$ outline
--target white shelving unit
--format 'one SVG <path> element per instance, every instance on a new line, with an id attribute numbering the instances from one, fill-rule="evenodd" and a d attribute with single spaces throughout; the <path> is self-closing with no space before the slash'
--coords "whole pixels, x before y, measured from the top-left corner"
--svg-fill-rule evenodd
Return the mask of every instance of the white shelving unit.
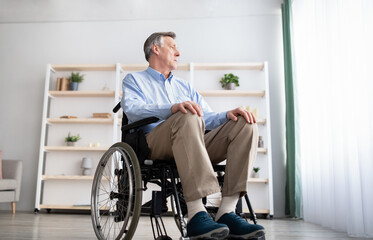
<path id="1" fill-rule="evenodd" d="M 112 118 L 92 118 L 92 112 L 111 112 L 112 107 L 119 101 L 120 80 L 117 76 L 117 64 L 89 65 L 48 65 L 46 70 L 44 100 L 38 169 L 35 211 L 42 209 L 89 209 L 91 185 L 95 168 L 93 168 L 90 176 L 82 176 L 80 165 L 83 157 L 90 157 L 93 161 L 93 166 L 96 166 L 103 153 L 117 140 L 118 118 L 117 114 L 112 114 Z M 56 91 L 57 77 L 69 77 L 72 72 L 80 72 L 85 75 L 85 79 L 80 85 L 78 91 Z M 73 134 L 79 134 L 83 138 L 73 147 L 65 146 L 64 140 L 69 132 Z M 78 118 L 60 118 L 65 115 L 72 115 Z"/>
<path id="2" fill-rule="evenodd" d="M 120 99 L 122 95 L 122 79 L 129 72 L 146 70 L 148 64 L 119 64 L 85 65 L 47 65 L 46 75 L 38 171 L 35 210 L 46 209 L 89 209 L 90 193 L 94 170 L 93 168 L 90 176 L 80 176 L 80 162 L 82 158 L 87 156 L 93 159 L 94 166 L 96 166 L 102 154 L 114 143 L 120 140 L 121 114 L 113 114 L 111 119 L 97 119 L 90 116 L 93 112 L 110 112 Z M 273 215 L 272 165 L 271 148 L 268 79 L 268 65 L 265 61 L 258 63 L 180 63 L 175 75 L 189 81 L 204 96 L 206 100 L 215 111 L 226 111 L 236 107 L 249 105 L 258 109 L 260 115 L 257 120 L 260 133 L 263 137 L 265 148 L 259 148 L 257 160 L 255 166 L 260 166 L 262 175 L 258 178 L 249 178 L 250 186 L 248 190 L 251 201 L 257 213 Z M 78 71 L 86 75 L 79 91 L 55 91 L 57 77 L 66 76 Z M 231 72 L 239 76 L 241 86 L 236 90 L 221 90 L 219 80 L 224 74 Z M 73 134 L 79 133 L 82 138 L 75 147 L 64 146 L 64 139 L 69 131 Z M 65 115 L 77 115 L 78 118 L 67 119 L 59 117 Z M 99 143 L 100 146 L 90 147 L 90 143 Z M 104 86 L 110 90 L 101 90 Z"/>

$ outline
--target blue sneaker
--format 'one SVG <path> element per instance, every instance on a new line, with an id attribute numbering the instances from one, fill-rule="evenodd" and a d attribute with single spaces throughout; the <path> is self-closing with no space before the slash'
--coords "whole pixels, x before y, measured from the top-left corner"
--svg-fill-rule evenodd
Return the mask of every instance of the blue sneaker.
<path id="1" fill-rule="evenodd" d="M 229 229 L 227 225 L 223 224 L 216 223 L 208 214 L 207 212 L 202 211 L 200 212 L 199 212 L 188 222 L 187 227 L 187 233 L 191 240 L 192 239 L 202 239 L 221 240 L 226 238 L 229 234 Z"/>
<path id="2" fill-rule="evenodd" d="M 220 219 L 216 222 L 220 223 L 225 224 L 229 227 L 230 232 L 229 236 L 230 238 L 241 239 L 247 239 L 258 238 L 262 236 L 264 236 L 264 229 L 265 228 L 260 225 L 254 224 L 250 224 L 233 212 L 229 212 L 231 213 L 227 213 L 220 217 Z"/>

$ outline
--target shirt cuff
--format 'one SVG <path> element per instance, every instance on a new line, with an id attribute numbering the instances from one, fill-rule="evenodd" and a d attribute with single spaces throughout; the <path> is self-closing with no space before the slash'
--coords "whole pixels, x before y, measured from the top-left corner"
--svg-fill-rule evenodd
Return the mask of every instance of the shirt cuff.
<path id="1" fill-rule="evenodd" d="M 158 111 L 159 115 L 158 117 L 162 120 L 166 120 L 168 118 L 172 115 L 171 108 L 173 104 L 161 104 L 163 105 L 159 105 Z"/>
<path id="2" fill-rule="evenodd" d="M 218 114 L 218 118 L 220 122 L 220 125 L 224 123 L 228 120 L 227 113 L 229 112 L 221 112 L 219 113 Z"/>

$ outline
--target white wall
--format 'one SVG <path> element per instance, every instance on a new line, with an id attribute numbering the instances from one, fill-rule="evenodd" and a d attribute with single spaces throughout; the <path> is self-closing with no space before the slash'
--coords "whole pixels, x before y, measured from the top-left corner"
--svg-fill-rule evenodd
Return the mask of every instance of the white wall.
<path id="1" fill-rule="evenodd" d="M 285 166 L 284 103 L 282 37 L 280 4 L 283 0 L 241 0 L 225 1 L 221 0 L 187 1 L 175 0 L 149 1 L 130 0 L 126 1 L 69 1 L 22 1 L 0 0 L 0 147 L 3 151 L 3 159 L 21 159 L 24 163 L 24 169 L 21 198 L 16 210 L 32 211 L 34 207 L 43 95 L 45 69 L 47 63 L 58 64 L 83 63 L 144 63 L 142 45 L 147 36 L 155 31 L 174 31 L 177 35 L 177 40 L 181 53 L 180 62 L 214 62 L 269 61 L 272 128 L 274 193 L 275 216 L 280 217 L 284 216 Z M 0 204 L 0 209 L 9 209 L 10 204 Z"/>

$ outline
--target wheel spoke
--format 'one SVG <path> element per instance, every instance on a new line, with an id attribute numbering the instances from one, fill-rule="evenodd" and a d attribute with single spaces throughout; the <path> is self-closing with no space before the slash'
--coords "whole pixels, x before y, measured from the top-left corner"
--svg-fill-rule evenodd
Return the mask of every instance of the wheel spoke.
<path id="1" fill-rule="evenodd" d="M 141 186 L 141 171 L 139 167 L 137 158 L 132 149 L 127 144 L 121 143 L 117 143 L 110 148 L 102 157 L 97 167 L 92 189 L 92 222 L 94 226 L 95 232 L 98 239 L 131 239 L 136 229 L 140 213 L 141 205 L 142 192 L 134 194 L 134 190 Z"/>

